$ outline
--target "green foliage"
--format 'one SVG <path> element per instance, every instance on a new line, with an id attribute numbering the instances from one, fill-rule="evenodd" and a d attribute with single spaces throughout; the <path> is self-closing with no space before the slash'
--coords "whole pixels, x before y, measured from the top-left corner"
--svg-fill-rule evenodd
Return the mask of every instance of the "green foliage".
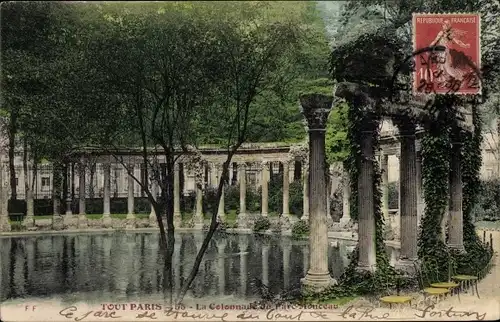
<path id="1" fill-rule="evenodd" d="M 421 145 L 422 149 L 421 153 L 423 159 L 422 174 L 424 198 L 426 203 L 425 213 L 421 221 L 421 226 L 419 230 L 418 247 L 418 255 L 425 265 L 427 265 L 427 269 L 441 275 L 440 277 L 448 279 L 448 262 L 449 258 L 447 249 L 442 237 L 441 222 L 445 213 L 449 197 L 450 152 L 451 148 L 450 136 L 451 132 L 451 125 L 450 118 L 454 115 L 449 111 L 452 103 L 449 97 L 438 99 L 435 103 L 440 112 L 435 122 L 428 124 Z"/>
<path id="2" fill-rule="evenodd" d="M 303 220 L 298 220 L 300 221 L 295 222 L 292 227 L 292 238 L 297 239 L 299 239 L 309 235 L 309 224 L 307 221 Z"/>
<path id="3" fill-rule="evenodd" d="M 338 161 L 345 161 L 347 158 L 349 153 L 348 126 L 348 114 L 349 104 L 343 103 L 332 108 L 332 110 L 329 115 L 326 132 L 325 146 L 328 164 Z"/>
<path id="4" fill-rule="evenodd" d="M 477 200 L 472 206 L 472 210 L 471 215 L 476 221 L 495 221 L 500 220 L 500 180 L 495 178 L 495 179 L 480 182 L 478 192 L 476 196 Z M 464 200 L 466 200 L 465 198 L 467 186 L 464 186 Z M 464 205 L 464 213 L 466 208 Z M 466 176 L 464 172 L 464 177 Z"/>
<path id="5" fill-rule="evenodd" d="M 388 185 L 388 190 L 389 200 L 388 205 L 389 203 L 389 209 L 398 209 L 399 207 L 399 199 L 398 182 L 390 182 Z"/>
<path id="6" fill-rule="evenodd" d="M 255 220 L 253 230 L 255 232 L 260 232 L 268 230 L 271 226 L 271 222 L 270 222 L 269 218 L 261 216 L 260 216 Z"/>

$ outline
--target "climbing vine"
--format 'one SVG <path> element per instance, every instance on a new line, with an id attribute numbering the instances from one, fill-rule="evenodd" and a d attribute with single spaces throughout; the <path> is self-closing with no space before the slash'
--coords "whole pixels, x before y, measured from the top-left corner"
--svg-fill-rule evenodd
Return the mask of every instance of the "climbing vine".
<path id="1" fill-rule="evenodd" d="M 482 161 L 481 154 L 482 135 L 481 122 L 478 113 L 476 102 L 473 102 L 472 109 L 474 130 L 465 134 L 464 139 L 461 158 L 461 163 L 463 187 L 463 223 L 464 245 L 467 252 L 465 255 L 457 255 L 457 269 L 467 274 L 475 274 L 477 268 L 481 268 L 485 266 L 492 255 L 490 250 L 481 240 L 477 234 L 472 216 L 473 207 L 477 200 L 481 190 L 480 179 L 480 170 Z"/>
<path id="2" fill-rule="evenodd" d="M 443 235 L 441 224 L 448 204 L 449 194 L 450 155 L 451 145 L 450 139 L 451 129 L 451 122 L 453 115 L 451 109 L 453 102 L 451 98 L 447 97 L 437 97 L 434 103 L 439 112 L 437 118 L 426 124 L 426 130 L 421 142 L 421 152 L 423 160 L 422 173 L 424 200 L 426 204 L 424 215 L 421 221 L 421 229 L 419 229 L 418 248 L 418 256 L 427 269 L 431 270 L 439 274 L 448 274 L 448 254 Z"/>

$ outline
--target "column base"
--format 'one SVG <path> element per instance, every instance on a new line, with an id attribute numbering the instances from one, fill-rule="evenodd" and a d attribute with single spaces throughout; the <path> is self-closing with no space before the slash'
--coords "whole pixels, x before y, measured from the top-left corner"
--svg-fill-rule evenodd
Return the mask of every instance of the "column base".
<path id="1" fill-rule="evenodd" d="M 180 213 L 176 214 L 174 212 L 174 227 L 176 228 L 180 228 L 182 225 L 182 218 Z"/>
<path id="2" fill-rule="evenodd" d="M 11 231 L 11 226 L 8 220 L 8 216 L 6 215 L 1 215 L 0 218 L 0 231 L 8 232 Z"/>
<path id="3" fill-rule="evenodd" d="M 67 212 L 65 216 L 63 216 L 63 221 L 65 228 L 70 228 L 78 226 L 78 219 L 75 215 L 74 217 L 71 212 Z"/>
<path id="4" fill-rule="evenodd" d="M 78 228 L 87 228 L 88 226 L 88 222 L 85 214 L 79 214 L 78 217 Z"/>
<path id="5" fill-rule="evenodd" d="M 248 219 L 246 213 L 239 213 L 238 215 L 237 222 L 238 228 L 243 228 L 243 229 L 247 228 L 248 224 Z"/>
<path id="6" fill-rule="evenodd" d="M 356 272 L 361 273 L 374 273 L 376 270 L 376 265 L 368 265 L 358 264 L 358 265 L 355 269 Z"/>
<path id="7" fill-rule="evenodd" d="M 128 213 L 126 217 L 126 219 L 135 219 L 135 214 L 133 213 Z"/>
<path id="8" fill-rule="evenodd" d="M 63 230 L 64 228 L 64 217 L 59 214 L 53 214 L 52 219 L 52 228 L 55 230 Z"/>
<path id="9" fill-rule="evenodd" d="M 194 219 L 194 228 L 198 230 L 202 230 L 204 225 L 204 219 L 203 215 L 199 214 L 194 216 L 197 216 Z"/>
<path id="10" fill-rule="evenodd" d="M 448 244 L 448 249 L 456 251 L 461 254 L 465 254 L 467 253 L 465 249 L 463 244 Z"/>
<path id="11" fill-rule="evenodd" d="M 23 221 L 23 225 L 27 228 L 34 227 L 35 225 L 35 220 L 33 215 L 27 215 L 24 219 Z M 10 228 L 10 225 L 9 226 Z"/>
<path id="12" fill-rule="evenodd" d="M 224 223 L 226 220 L 226 215 L 223 213 L 219 213 L 221 214 L 217 214 L 217 219 L 219 223 Z"/>
<path id="13" fill-rule="evenodd" d="M 261 215 L 263 217 L 268 217 L 269 213 L 268 215 L 268 212 L 262 212 Z"/>
<path id="14" fill-rule="evenodd" d="M 302 289 L 302 293 L 308 294 L 313 293 L 319 293 L 332 286 L 337 285 L 337 281 L 333 278 L 332 278 L 328 272 L 319 274 L 308 272 L 305 277 L 300 280 Z"/>
<path id="15" fill-rule="evenodd" d="M 414 258 L 416 259 L 398 259 L 395 264 L 394 266 L 395 268 L 404 272 L 408 275 L 414 275 L 417 273 L 415 269 L 415 261 L 418 259 Z"/>
<path id="16" fill-rule="evenodd" d="M 352 221 L 350 217 L 348 217 L 344 216 L 340 218 L 340 224 L 341 228 L 348 228 L 352 225 Z"/>
<path id="17" fill-rule="evenodd" d="M 110 216 L 110 214 L 104 214 L 102 220 L 102 224 L 104 228 L 111 228 L 112 226 L 112 220 Z"/>

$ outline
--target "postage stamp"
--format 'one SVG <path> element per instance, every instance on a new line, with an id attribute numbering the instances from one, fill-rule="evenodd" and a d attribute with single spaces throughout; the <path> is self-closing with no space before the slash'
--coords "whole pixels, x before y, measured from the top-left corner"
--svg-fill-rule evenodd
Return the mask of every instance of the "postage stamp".
<path id="1" fill-rule="evenodd" d="M 429 48 L 414 56 L 415 62 L 415 68 L 413 80 L 413 94 L 446 94 L 448 93 L 473 95 L 481 93 L 481 84 L 479 72 L 481 64 L 480 23 L 480 15 L 473 13 L 453 13 L 445 14 L 413 13 L 413 50 L 417 51 Z"/>

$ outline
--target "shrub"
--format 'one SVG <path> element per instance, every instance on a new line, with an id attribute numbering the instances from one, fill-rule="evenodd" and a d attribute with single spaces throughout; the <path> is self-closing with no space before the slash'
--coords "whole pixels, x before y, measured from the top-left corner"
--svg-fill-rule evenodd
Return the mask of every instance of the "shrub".
<path id="1" fill-rule="evenodd" d="M 300 238 L 309 235 L 309 226 L 307 222 L 303 220 L 300 220 L 295 223 L 294 224 L 292 228 L 292 237 L 295 238 Z"/>
<path id="2" fill-rule="evenodd" d="M 473 211 L 473 215 L 477 220 L 492 221 L 500 220 L 500 179 L 491 179 L 493 180 L 482 181 L 480 189 L 481 191 L 478 195 L 478 199 Z"/>
<path id="3" fill-rule="evenodd" d="M 398 182 L 389 182 L 388 185 L 388 192 L 389 198 L 388 203 L 389 209 L 398 209 L 399 207 L 399 199 Z"/>
<path id="4" fill-rule="evenodd" d="M 267 230 L 271 227 L 271 223 L 269 219 L 266 217 L 260 216 L 255 220 L 253 229 L 255 233 L 256 232 L 259 232 Z"/>

